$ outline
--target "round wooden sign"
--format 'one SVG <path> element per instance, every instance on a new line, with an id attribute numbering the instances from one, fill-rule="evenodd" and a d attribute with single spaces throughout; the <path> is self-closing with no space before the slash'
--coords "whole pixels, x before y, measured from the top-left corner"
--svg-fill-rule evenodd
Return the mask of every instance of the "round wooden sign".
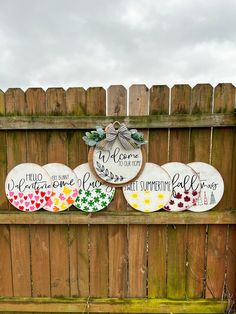
<path id="1" fill-rule="evenodd" d="M 135 148 L 131 150 L 125 150 L 118 139 L 116 139 L 110 151 L 102 150 L 96 147 L 89 150 L 89 155 L 88 157 L 89 165 L 94 174 L 98 180 L 107 185 L 114 186 L 123 186 L 128 183 L 136 179 L 141 173 L 145 164 L 145 154 L 144 148 Z"/>
<path id="2" fill-rule="evenodd" d="M 208 164 L 201 162 L 193 162 L 188 164 L 198 175 L 200 179 L 201 185 L 201 192 L 199 197 L 196 203 L 190 209 L 191 211 L 196 212 L 202 212 L 207 211 L 211 209 L 217 205 L 220 201 L 223 195 L 224 191 L 224 182 L 222 177 L 218 171 L 212 166 Z"/>
<path id="3" fill-rule="evenodd" d="M 46 171 L 40 166 L 36 164 L 32 163 L 22 163 L 13 168 L 8 174 L 5 183 L 5 187 L 6 195 L 10 203 L 19 210 L 27 212 L 31 212 L 36 211 L 43 207 L 50 198 L 52 191 L 51 181 L 50 177 Z"/>
<path id="4" fill-rule="evenodd" d="M 123 192 L 126 199 L 130 206 L 137 210 L 144 212 L 152 212 L 157 211 L 164 207 L 169 201 L 172 193 L 172 186 L 171 179 L 168 173 L 164 169 L 157 165 L 153 163 L 146 163 L 143 171 L 139 178 L 127 185 L 123 187 Z"/>
<path id="5" fill-rule="evenodd" d="M 44 207 L 44 209 L 48 211 L 55 212 L 63 211 L 69 208 L 74 202 L 78 194 L 78 189 L 77 178 L 74 172 L 70 168 L 63 164 L 57 163 L 52 163 L 42 166 L 49 174 L 51 178 L 52 184 L 52 194 L 50 198 Z"/>
<path id="6" fill-rule="evenodd" d="M 85 212 L 96 212 L 101 210 L 105 208 L 110 204 L 114 197 L 115 192 L 115 188 L 110 186 L 104 185 L 99 181 L 96 178 L 91 171 L 88 163 L 80 165 L 74 169 L 74 171 L 78 179 L 79 192 L 74 204 L 74 206 L 81 210 Z"/>
<path id="7" fill-rule="evenodd" d="M 192 206 L 196 203 L 199 196 L 201 188 L 200 184 L 200 180 L 196 172 L 190 167 L 182 163 L 178 162 L 172 162 L 164 164 L 162 167 L 169 173 L 172 181 L 172 195 L 169 203 L 163 208 L 168 211 L 173 211 L 177 212 L 189 209 Z"/>

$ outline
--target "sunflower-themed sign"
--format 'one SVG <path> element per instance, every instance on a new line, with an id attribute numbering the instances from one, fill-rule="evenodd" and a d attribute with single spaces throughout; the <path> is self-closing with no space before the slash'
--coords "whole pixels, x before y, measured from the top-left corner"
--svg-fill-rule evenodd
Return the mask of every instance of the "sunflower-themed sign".
<path id="1" fill-rule="evenodd" d="M 74 171 L 77 177 L 79 190 L 78 195 L 75 201 L 74 206 L 81 210 L 85 212 L 96 212 L 101 210 L 105 208 L 110 204 L 114 197 L 115 192 L 115 188 L 110 186 L 105 185 L 98 181 L 91 171 L 88 162 L 84 164 L 80 165 L 74 169 Z"/>
<path id="2" fill-rule="evenodd" d="M 78 194 L 78 187 L 77 178 L 74 172 L 70 168 L 63 164 L 57 163 L 51 163 L 43 166 L 43 168 L 47 171 L 50 176 L 52 183 L 52 194 L 50 198 L 44 207 L 45 210 L 53 212 L 58 212 L 63 211 L 69 208 L 74 202 Z"/>
<path id="3" fill-rule="evenodd" d="M 96 131 L 86 132 L 86 134 L 83 138 L 86 143 L 91 147 L 89 151 L 89 165 L 96 178 L 103 183 L 112 186 L 122 186 L 136 179 L 141 173 L 145 164 L 145 155 L 143 146 L 146 142 L 144 139 L 143 134 L 134 129 L 129 130 L 124 123 L 120 123 L 116 121 L 113 124 L 109 124 L 104 130 L 101 128 L 97 128 Z"/>
<path id="4" fill-rule="evenodd" d="M 5 189 L 6 195 L 9 201 L 13 206 L 22 211 L 27 212 L 33 212 L 38 210 L 43 207 L 50 198 L 52 191 L 51 181 L 50 177 L 46 171 L 40 166 L 36 164 L 32 163 L 22 163 L 13 168 L 8 174 L 5 183 Z"/>
<path id="5" fill-rule="evenodd" d="M 123 192 L 126 199 L 130 206 L 137 210 L 144 212 L 152 212 L 160 210 L 162 208 L 164 208 L 165 204 L 169 202 L 172 192 L 172 187 L 171 178 L 165 170 L 159 166 L 153 163 L 146 163 L 143 171 L 139 178 L 131 183 L 123 187 Z"/>

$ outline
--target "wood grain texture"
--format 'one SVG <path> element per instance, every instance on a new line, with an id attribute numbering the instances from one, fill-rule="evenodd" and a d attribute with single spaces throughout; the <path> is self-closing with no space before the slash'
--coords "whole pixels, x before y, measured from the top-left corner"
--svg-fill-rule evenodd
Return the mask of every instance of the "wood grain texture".
<path id="1" fill-rule="evenodd" d="M 13 291 L 14 296 L 31 296 L 31 282 L 30 259 L 30 241 L 29 226 L 25 225 L 20 225 L 18 226 L 10 226 L 11 252 Z M 26 150 L 27 147 L 26 142 L 26 131 L 18 132 L 14 131 L 7 134 L 7 151 L 8 161 L 7 165 L 8 171 L 18 164 L 27 161 Z M 24 92 L 20 89 L 8 89 L 5 94 L 6 108 L 6 114 L 15 113 L 13 114 L 26 115 L 27 113 L 27 107 Z M 18 210 L 11 206 L 11 211 L 16 211 Z"/>
<path id="2" fill-rule="evenodd" d="M 50 273 L 49 250 L 49 230 L 47 225 L 43 226 L 34 225 L 29 227 L 30 229 L 30 238 L 31 260 L 32 288 L 32 296 L 37 297 L 50 296 Z M 43 165 L 47 163 L 47 152 L 45 148 L 45 144 L 47 141 L 47 135 L 46 131 L 31 131 L 27 133 L 27 162 L 37 163 L 35 164 Z M 46 93 L 40 88 L 33 88 L 27 90 L 25 94 L 27 106 L 27 113 L 39 115 L 46 113 Z"/>
<path id="3" fill-rule="evenodd" d="M 167 290 L 167 295 L 169 298 L 180 299 L 186 297 L 186 250 L 187 232 L 185 224 L 180 226 L 168 225 L 168 257 Z M 177 161 L 187 163 L 189 159 L 189 129 L 173 129 L 170 133 L 169 161 Z M 171 90 L 171 114 L 186 113 L 190 112 L 191 96 L 191 89 L 189 85 L 175 85 Z"/>
<path id="4" fill-rule="evenodd" d="M 113 225 L 108 227 L 108 234 L 109 256 L 109 297 L 127 297 L 127 291 L 128 287 L 127 283 L 128 269 L 128 257 L 127 226 L 121 225 Z M 113 85 L 108 88 L 108 101 L 107 114 L 113 116 L 122 116 L 126 115 L 127 111 L 127 93 L 126 89 L 122 86 L 118 85 Z M 123 194 L 122 188 L 116 188 L 115 196 L 113 202 L 113 207 L 108 207 L 107 211 L 110 210 L 119 211 L 126 210 L 127 204 Z"/>
<path id="5" fill-rule="evenodd" d="M 226 267 L 225 269 L 226 261 L 227 226 L 215 226 L 209 226 L 208 237 L 207 268 L 207 285 L 211 288 L 206 290 L 206 297 L 213 298 L 222 297 L 224 293 L 225 277 Z M 224 184 L 225 188 L 223 197 L 220 203 L 216 206 L 214 210 L 220 210 L 221 206 L 227 208 L 231 208 L 234 202 L 235 186 L 231 185 L 232 175 L 232 165 L 235 161 L 232 152 L 234 140 L 234 130 L 230 128 L 224 128 L 219 131 L 216 127 L 213 131 L 212 156 L 212 165 L 216 167 L 221 174 L 224 180 Z M 214 99 L 214 112 L 233 112 L 235 103 L 235 87 L 231 84 L 220 84 L 215 88 Z"/>
<path id="6" fill-rule="evenodd" d="M 205 256 L 206 226 L 204 225 L 188 225 L 187 254 L 187 274 L 186 293 L 188 298 L 200 298 L 204 296 L 205 292 L 205 270 L 206 264 Z M 211 133 L 211 128 L 197 129 L 191 129 L 190 144 L 190 153 L 189 162 L 198 161 L 209 163 L 210 159 Z M 191 110 L 191 114 L 202 113 L 210 113 L 212 109 L 213 87 L 208 84 L 198 84 L 192 89 Z"/>
<path id="7" fill-rule="evenodd" d="M 167 289 L 166 281 L 167 277 L 167 226 L 155 225 L 150 225 L 148 231 L 148 249 L 149 247 L 148 256 L 148 296 L 153 298 L 154 297 L 161 298 L 166 297 Z M 168 158 L 168 130 L 160 130 L 156 129 L 149 131 L 149 161 L 161 165 L 167 162 Z M 150 115 L 159 114 L 168 114 L 169 110 L 169 88 L 164 85 L 155 85 L 150 90 Z"/>
<path id="8" fill-rule="evenodd" d="M 69 296 L 70 294 L 69 258 L 68 239 L 68 226 L 65 225 L 49 226 L 50 260 L 51 290 L 51 296 Z M 53 131 L 48 134 L 47 143 L 47 159 L 48 163 L 57 162 L 59 163 L 68 164 L 68 156 L 67 135 L 65 131 Z M 65 95 L 65 91 L 61 88 L 54 88 L 56 89 L 49 88 L 46 93 L 46 112 L 49 114 L 66 114 Z"/>
<path id="9" fill-rule="evenodd" d="M 94 297 L 108 297 L 108 278 L 109 274 L 108 265 L 108 226 L 95 225 L 89 227 L 90 247 L 90 295 Z M 100 87 L 96 88 L 89 88 L 87 91 L 87 114 L 92 115 L 106 115 L 106 91 Z"/>
<path id="10" fill-rule="evenodd" d="M 128 289 L 129 297 L 142 297 L 146 296 L 147 267 L 147 227 L 139 225 L 130 225 L 128 229 L 128 245 L 129 267 L 129 276 Z M 148 101 L 149 97 L 149 92 L 148 88 L 144 85 L 132 85 L 129 90 L 129 109 L 128 111 L 130 115 L 149 115 Z M 148 134 L 146 131 L 143 135 L 147 138 Z"/>
<path id="11" fill-rule="evenodd" d="M 69 253 L 70 285 L 70 295 L 74 297 L 89 297 L 89 265 L 88 242 L 88 225 L 80 226 L 72 225 L 68 227 L 69 229 Z M 67 132 L 68 146 L 68 166 L 72 169 L 76 168 L 79 165 L 87 162 L 87 147 L 82 139 L 84 132 L 79 130 Z M 86 114 L 86 91 L 82 88 L 69 88 L 66 92 L 66 100 L 67 114 L 82 115 Z"/>

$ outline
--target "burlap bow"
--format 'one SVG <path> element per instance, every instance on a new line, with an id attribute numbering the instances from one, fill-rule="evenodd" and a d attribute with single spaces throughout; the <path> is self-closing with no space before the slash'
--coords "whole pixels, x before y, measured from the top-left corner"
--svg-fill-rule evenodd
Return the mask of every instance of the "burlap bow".
<path id="1" fill-rule="evenodd" d="M 106 134 L 106 138 L 98 143 L 97 142 L 97 147 L 101 150 L 103 150 L 110 151 L 113 145 L 117 138 L 120 142 L 120 143 L 125 150 L 130 150 L 138 147 L 138 146 L 131 137 L 131 133 L 123 122 L 121 125 L 119 122 L 120 127 L 116 130 L 114 126 L 115 123 L 111 124 L 108 125 L 105 130 Z"/>

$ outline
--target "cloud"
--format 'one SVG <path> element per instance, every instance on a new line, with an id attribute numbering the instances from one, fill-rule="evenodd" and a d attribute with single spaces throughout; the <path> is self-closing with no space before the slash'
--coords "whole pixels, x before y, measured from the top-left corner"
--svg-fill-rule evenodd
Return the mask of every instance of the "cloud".
<path id="1" fill-rule="evenodd" d="M 74 86 L 102 86 L 107 87 L 112 84 L 122 84 L 127 87 L 134 83 L 144 83 L 150 86 L 154 84 L 167 84 L 171 86 L 175 83 L 188 83 L 193 86 L 200 82 L 208 82 L 215 85 L 219 82 L 231 82 L 236 85 L 236 65 L 235 61 L 236 49 L 236 22 L 235 18 L 236 4 L 234 0 L 197 1 L 177 0 L 122 0 L 118 1 L 112 0 L 87 1 L 75 0 L 50 0 L 38 2 L 27 0 L 9 0 L 1 3 L 0 20 L 0 88 L 17 87 L 41 86 L 45 88 L 49 86 L 61 86 L 65 87 Z"/>

